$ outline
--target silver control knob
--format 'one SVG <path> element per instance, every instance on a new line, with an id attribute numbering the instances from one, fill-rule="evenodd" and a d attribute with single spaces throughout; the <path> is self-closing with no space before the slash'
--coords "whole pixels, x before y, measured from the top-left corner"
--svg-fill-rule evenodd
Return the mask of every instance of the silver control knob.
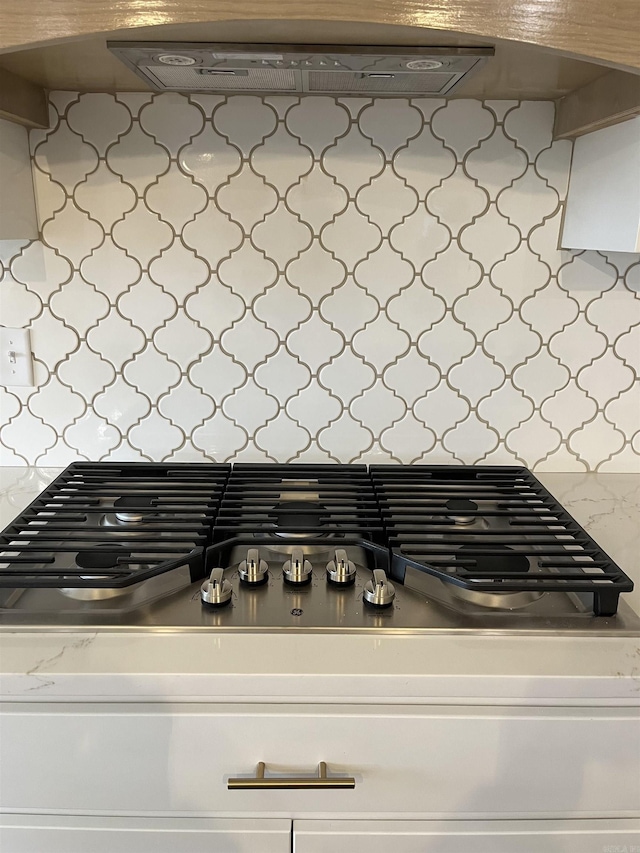
<path id="1" fill-rule="evenodd" d="M 291 558 L 284 563 L 283 568 L 283 576 L 286 583 L 298 585 L 302 585 L 310 582 L 312 577 L 312 566 L 310 562 L 305 559 L 302 548 L 294 548 L 291 554 Z"/>
<path id="2" fill-rule="evenodd" d="M 227 605 L 231 601 L 232 593 L 232 586 L 230 582 L 223 577 L 224 570 L 219 567 L 213 569 L 208 580 L 203 583 L 201 587 L 201 598 L 202 602 L 215 607 L 219 607 Z"/>
<path id="3" fill-rule="evenodd" d="M 383 570 L 374 570 L 372 579 L 365 584 L 363 595 L 365 601 L 373 606 L 381 608 L 387 607 L 391 605 L 395 596 L 395 588 L 392 583 L 388 581 L 386 574 Z"/>
<path id="4" fill-rule="evenodd" d="M 260 558 L 259 549 L 248 549 L 246 559 L 239 564 L 238 573 L 241 580 L 245 583 L 251 585 L 259 585 L 265 583 L 268 579 L 268 565 L 266 561 Z"/>
<path id="5" fill-rule="evenodd" d="M 336 549 L 333 560 L 327 563 L 326 570 L 328 583 L 344 586 L 350 585 L 354 583 L 356 576 L 356 568 L 354 563 L 348 559 L 345 549 Z"/>

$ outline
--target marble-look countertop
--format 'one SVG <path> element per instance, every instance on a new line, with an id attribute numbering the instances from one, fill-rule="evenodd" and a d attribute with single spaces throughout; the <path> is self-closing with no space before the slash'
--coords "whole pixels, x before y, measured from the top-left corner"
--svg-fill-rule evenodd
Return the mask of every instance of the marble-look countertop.
<path id="1" fill-rule="evenodd" d="M 0 630 L 0 699 L 11 701 L 42 701 L 120 699 L 154 701 L 167 698 L 194 701 L 353 701 L 402 702 L 441 701 L 507 702 L 640 703 L 640 643 L 638 637 L 498 636 L 324 636 L 310 634 L 291 637 L 280 633 L 250 634 L 143 632 L 57 632 Z M 636 612 L 640 612 L 640 474 L 537 473 L 537 477 L 636 583 L 635 591 L 622 597 Z M 0 529 L 7 525 L 61 471 L 57 468 L 0 468 Z"/>

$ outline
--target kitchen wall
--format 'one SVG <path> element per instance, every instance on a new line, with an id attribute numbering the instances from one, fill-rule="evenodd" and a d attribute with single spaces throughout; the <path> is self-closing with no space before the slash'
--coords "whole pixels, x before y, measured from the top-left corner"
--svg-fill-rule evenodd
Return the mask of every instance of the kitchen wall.
<path id="1" fill-rule="evenodd" d="M 569 141 L 552 142 L 553 104 L 545 102 L 323 98 L 73 94 L 51 95 L 52 130 L 31 133 L 35 183 L 42 224 L 41 242 L 1 244 L 0 323 L 31 328 L 37 387 L 1 389 L 0 464 L 62 465 L 76 459 L 363 461 L 521 463 L 540 470 L 640 471 L 640 257 L 557 250 L 571 151 Z"/>

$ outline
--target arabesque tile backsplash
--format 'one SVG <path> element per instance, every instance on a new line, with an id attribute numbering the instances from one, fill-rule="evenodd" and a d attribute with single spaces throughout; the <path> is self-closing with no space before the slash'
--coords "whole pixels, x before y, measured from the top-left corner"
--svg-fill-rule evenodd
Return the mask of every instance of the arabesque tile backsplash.
<path id="1" fill-rule="evenodd" d="M 52 94 L 52 130 L 31 132 L 35 184 L 42 224 L 41 242 L 0 244 L 4 274 L 0 283 L 1 325 L 31 327 L 37 388 L 1 388 L 0 463 L 58 465 L 76 459 L 355 461 L 517 463 L 548 470 L 640 471 L 640 256 L 557 250 L 571 151 L 569 141 L 552 142 L 552 102 L 219 96 Z"/>

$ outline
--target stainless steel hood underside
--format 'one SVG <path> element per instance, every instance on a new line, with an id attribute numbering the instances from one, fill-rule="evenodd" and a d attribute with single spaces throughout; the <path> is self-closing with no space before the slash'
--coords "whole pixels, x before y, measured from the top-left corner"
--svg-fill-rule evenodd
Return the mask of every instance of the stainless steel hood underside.
<path id="1" fill-rule="evenodd" d="M 493 48 L 459 47 L 378 47 L 319 45 L 280 45 L 136 42 L 108 42 L 108 49 L 155 91 L 247 93 L 281 93 L 335 95 L 404 96 L 440 96 L 450 94 L 471 74 L 480 68 L 494 52 Z"/>

